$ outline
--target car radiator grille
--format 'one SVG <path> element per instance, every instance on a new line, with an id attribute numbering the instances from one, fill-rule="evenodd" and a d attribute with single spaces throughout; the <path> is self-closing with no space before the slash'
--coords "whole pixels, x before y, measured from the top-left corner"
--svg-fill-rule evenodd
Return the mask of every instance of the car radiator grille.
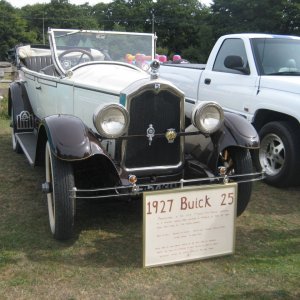
<path id="1" fill-rule="evenodd" d="M 130 123 L 128 135 L 143 135 L 138 137 L 132 137 L 127 140 L 125 149 L 126 153 L 124 165 L 127 169 L 136 168 L 143 168 L 159 166 L 174 166 L 180 163 L 181 155 L 180 139 L 178 136 L 173 143 L 169 143 L 164 135 L 168 129 L 175 129 L 177 133 L 180 131 L 180 98 L 166 90 L 161 91 L 157 94 L 150 90 L 131 99 L 129 111 L 130 115 Z M 147 136 L 147 130 L 151 123 L 155 131 L 155 135 L 150 145 Z M 163 136 L 157 136 L 157 134 L 163 134 Z"/>

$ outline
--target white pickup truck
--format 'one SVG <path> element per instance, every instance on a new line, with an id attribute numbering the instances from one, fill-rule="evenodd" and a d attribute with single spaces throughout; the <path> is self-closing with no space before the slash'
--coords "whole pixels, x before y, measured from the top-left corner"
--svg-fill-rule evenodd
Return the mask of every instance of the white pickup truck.
<path id="1" fill-rule="evenodd" d="M 190 118 L 193 107 L 199 101 L 213 100 L 222 105 L 224 109 L 241 115 L 251 122 L 259 133 L 261 144 L 259 152 L 254 155 L 256 162 L 261 165 L 266 172 L 266 182 L 279 187 L 284 187 L 299 183 L 300 153 L 300 37 L 264 34 L 232 34 L 220 37 L 211 52 L 206 65 L 194 64 L 164 64 L 160 69 L 161 77 L 170 80 L 185 93 L 185 109 L 186 117 Z"/>

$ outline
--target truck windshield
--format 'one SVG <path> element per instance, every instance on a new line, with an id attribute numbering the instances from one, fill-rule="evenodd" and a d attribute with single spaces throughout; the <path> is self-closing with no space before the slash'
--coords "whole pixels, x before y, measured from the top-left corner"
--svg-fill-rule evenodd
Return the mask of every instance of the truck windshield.
<path id="1" fill-rule="evenodd" d="M 154 45 L 155 39 L 153 34 L 121 32 L 88 31 L 84 30 L 51 30 L 49 33 L 52 40 L 52 49 L 55 53 L 61 66 L 65 71 L 80 64 L 92 61 L 113 61 L 130 63 L 142 67 L 142 63 L 146 63 L 154 59 Z"/>
<path id="2" fill-rule="evenodd" d="M 257 38 L 251 39 L 251 41 L 254 52 L 256 62 L 261 75 L 272 75 L 295 76 L 300 76 L 300 39 L 289 37 L 282 37 L 278 38 L 274 38 Z"/>

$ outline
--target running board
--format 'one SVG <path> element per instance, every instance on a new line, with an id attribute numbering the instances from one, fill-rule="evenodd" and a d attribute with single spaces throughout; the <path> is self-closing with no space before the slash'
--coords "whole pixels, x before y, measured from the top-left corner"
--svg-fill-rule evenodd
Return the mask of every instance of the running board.
<path id="1" fill-rule="evenodd" d="M 23 151 L 30 164 L 30 165 L 34 166 L 35 159 L 36 153 L 36 149 L 37 139 L 36 135 L 32 132 L 24 132 L 22 133 L 16 133 L 15 136 Z"/>

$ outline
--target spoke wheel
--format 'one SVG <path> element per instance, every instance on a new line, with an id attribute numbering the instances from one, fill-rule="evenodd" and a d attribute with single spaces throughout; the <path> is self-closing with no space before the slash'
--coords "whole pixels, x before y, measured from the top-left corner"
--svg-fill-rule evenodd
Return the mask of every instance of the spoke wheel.
<path id="1" fill-rule="evenodd" d="M 250 153 L 248 149 L 238 148 L 232 148 L 227 149 L 222 152 L 221 159 L 221 164 L 227 168 L 227 175 L 249 174 L 253 172 L 252 161 Z M 241 183 L 238 183 L 237 207 L 237 216 L 239 216 L 243 213 L 247 206 L 250 200 L 252 191 L 252 182 L 245 182 Z"/>
<path id="2" fill-rule="evenodd" d="M 49 143 L 47 141 L 45 153 L 45 172 L 46 182 L 49 186 L 49 190 L 47 194 L 48 211 L 50 228 L 54 238 L 61 240 L 65 240 L 72 237 L 74 224 L 75 201 L 71 196 L 71 191 L 74 186 L 74 178 L 72 166 L 69 162 L 62 161 L 55 157 L 51 151 Z"/>

